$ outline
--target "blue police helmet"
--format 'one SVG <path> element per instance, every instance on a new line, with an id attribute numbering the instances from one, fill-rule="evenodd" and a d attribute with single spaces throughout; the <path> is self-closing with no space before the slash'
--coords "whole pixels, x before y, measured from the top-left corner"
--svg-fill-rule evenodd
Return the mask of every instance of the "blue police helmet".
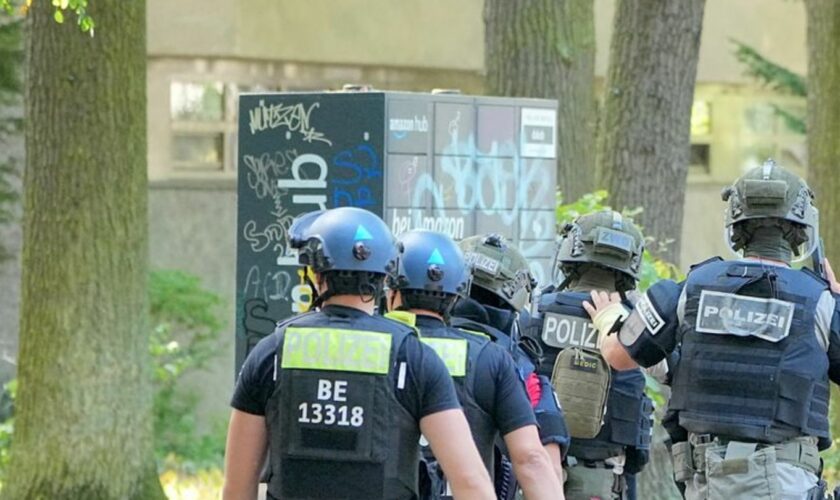
<path id="1" fill-rule="evenodd" d="M 431 231 L 415 230 L 403 234 L 399 240 L 403 249 L 403 253 L 399 260 L 398 270 L 395 277 L 389 281 L 389 287 L 398 290 L 411 290 L 435 292 L 453 295 L 464 296 L 468 293 L 471 274 L 462 252 L 456 243 L 447 235 Z"/>
<path id="2" fill-rule="evenodd" d="M 295 219 L 289 231 L 291 246 L 298 250 L 298 260 L 301 265 L 310 266 L 314 272 L 320 273 L 328 271 L 352 271 L 389 274 L 395 270 L 399 252 L 397 244 L 390 230 L 381 218 L 369 211 L 353 207 L 341 207 L 333 209 L 307 213 Z"/>

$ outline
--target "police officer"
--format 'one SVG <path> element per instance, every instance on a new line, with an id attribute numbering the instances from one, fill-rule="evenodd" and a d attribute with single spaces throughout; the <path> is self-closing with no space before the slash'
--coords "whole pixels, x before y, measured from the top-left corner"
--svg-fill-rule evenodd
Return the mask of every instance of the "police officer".
<path id="1" fill-rule="evenodd" d="M 446 235 L 428 231 L 412 231 L 399 238 L 404 249 L 397 274 L 389 280 L 388 309 L 412 313 L 408 318 L 419 330 L 422 341 L 434 348 L 443 360 L 453 378 L 475 442 L 488 471 L 493 474 L 494 442 L 501 434 L 506 445 L 518 480 L 528 498 L 557 500 L 563 497 L 561 485 L 552 468 L 550 460 L 540 442 L 536 420 L 527 395 L 522 386 L 511 357 L 484 334 L 466 332 L 447 325 L 448 317 L 457 299 L 468 292 L 470 273 L 459 247 Z M 451 498 L 444 478 L 439 475 L 433 453 L 425 453 L 425 460 L 429 474 L 428 494 L 420 496 L 428 499 Z"/>
<path id="2" fill-rule="evenodd" d="M 420 432 L 425 435 L 448 478 L 456 497 L 494 499 L 492 484 L 475 447 L 447 369 L 432 349 L 421 343 L 413 329 L 373 313 L 387 274 L 396 271 L 398 248 L 386 224 L 374 214 L 357 208 L 341 208 L 302 215 L 290 229 L 290 244 L 299 251 L 299 262 L 313 271 L 316 310 L 279 323 L 275 332 L 261 341 L 248 356 L 242 368 L 231 403 L 233 407 L 226 452 L 224 499 L 255 499 L 259 474 L 267 452 L 270 471 L 267 496 L 272 499 L 413 499 L 417 497 L 417 461 Z"/>
<path id="3" fill-rule="evenodd" d="M 556 288 L 547 288 L 539 299 L 538 314 L 534 316 L 528 331 L 541 345 L 544 354 L 537 373 L 550 377 L 563 407 L 572 440 L 567 458 L 566 497 L 571 500 L 635 498 L 633 475 L 640 472 L 649 459 L 652 401 L 644 394 L 645 378 L 640 368 L 624 371 L 612 370 L 600 355 L 598 334 L 582 304 L 593 289 L 626 294 L 636 288 L 644 246 L 642 234 L 633 223 L 616 212 L 607 210 L 582 216 L 562 229 L 560 245 L 555 260 L 555 270 L 563 280 Z"/>
<path id="4" fill-rule="evenodd" d="M 692 267 L 685 282 L 660 281 L 648 290 L 615 335 L 605 338 L 600 349 L 616 370 L 653 365 L 680 345 L 680 359 L 673 378 L 670 406 L 689 439 L 672 447 L 676 479 L 685 483 L 687 499 L 725 498 L 730 499 L 821 499 L 819 451 L 831 445 L 828 417 L 829 381 L 840 382 L 840 311 L 830 289 L 838 290 L 836 280 L 826 280 L 811 271 L 791 269 L 791 262 L 808 256 L 817 242 L 817 211 L 813 204 L 813 194 L 803 180 L 771 162 L 751 170 L 722 192 L 727 203 L 726 226 L 729 245 L 744 257 L 729 261 L 714 258 Z M 602 334 L 609 332 L 625 312 L 617 297 L 595 292 L 586 306 Z"/>
<path id="5" fill-rule="evenodd" d="M 540 427 L 540 439 L 548 452 L 558 478 L 563 481 L 562 459 L 569 444 L 569 438 L 562 411 L 547 377 L 536 375 L 535 360 L 541 356 L 538 345 L 531 342 L 520 334 L 520 324 L 527 324 L 527 310 L 536 281 L 531 274 L 527 260 L 511 243 L 498 234 L 485 234 L 464 239 L 459 244 L 472 271 L 472 284 L 468 297 L 458 301 L 453 312 L 452 325 L 463 330 L 480 332 L 489 336 L 512 356 L 520 377 L 526 387 Z M 496 484 L 499 497 L 503 499 L 511 498 L 516 489 L 506 456 L 497 462 Z"/>

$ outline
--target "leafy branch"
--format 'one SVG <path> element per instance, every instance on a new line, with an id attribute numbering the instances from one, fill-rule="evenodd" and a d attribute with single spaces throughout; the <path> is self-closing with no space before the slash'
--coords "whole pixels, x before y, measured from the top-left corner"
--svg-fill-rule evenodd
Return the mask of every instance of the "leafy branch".
<path id="1" fill-rule="evenodd" d="M 75 14 L 78 26 L 83 33 L 88 33 L 92 36 L 94 36 L 95 21 L 88 13 L 88 0 L 51 0 L 52 6 L 55 7 L 53 18 L 57 23 L 62 24 L 65 20 L 65 13 L 71 13 Z M 9 15 L 15 15 L 16 12 L 24 15 L 28 13 L 32 5 L 34 0 L 25 0 L 19 3 L 13 0 L 0 0 L 0 10 L 4 11 Z"/>

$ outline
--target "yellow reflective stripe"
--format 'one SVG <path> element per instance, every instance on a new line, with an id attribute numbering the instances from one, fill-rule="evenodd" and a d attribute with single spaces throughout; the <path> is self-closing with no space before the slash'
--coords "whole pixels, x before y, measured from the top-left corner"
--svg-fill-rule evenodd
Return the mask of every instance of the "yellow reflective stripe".
<path id="1" fill-rule="evenodd" d="M 452 377 L 462 377 L 466 375 L 466 365 L 468 344 L 466 340 L 460 339 L 422 337 L 421 341 L 433 348 L 443 361 L 449 372 Z"/>
<path id="2" fill-rule="evenodd" d="M 416 315 L 408 311 L 397 310 L 389 312 L 384 315 L 385 317 L 412 327 L 416 327 Z"/>
<path id="3" fill-rule="evenodd" d="M 471 334 L 475 335 L 480 336 L 487 339 L 492 340 L 492 337 L 482 332 L 460 328 L 461 331 Z"/>
<path id="4" fill-rule="evenodd" d="M 327 328 L 313 328 L 291 327 L 286 329 L 282 355 L 281 368 L 357 372 L 364 373 L 385 374 L 389 372 L 392 338 L 388 333 Z"/>

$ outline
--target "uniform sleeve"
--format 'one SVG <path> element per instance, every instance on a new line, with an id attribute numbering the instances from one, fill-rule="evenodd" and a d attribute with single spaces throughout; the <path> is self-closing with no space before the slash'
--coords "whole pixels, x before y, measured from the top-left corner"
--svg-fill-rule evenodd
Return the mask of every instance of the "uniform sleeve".
<path id="1" fill-rule="evenodd" d="M 539 434 L 541 442 L 545 445 L 553 443 L 559 445 L 563 458 L 567 454 L 571 439 L 565 419 L 565 415 L 555 392 L 549 380 L 546 376 L 539 375 L 538 378 L 541 388 L 540 399 L 534 409 L 535 414 L 539 427 Z"/>
<path id="2" fill-rule="evenodd" d="M 276 369 L 276 356 L 278 348 L 279 335 L 275 333 L 262 339 L 248 355 L 240 371 L 234 390 L 231 402 L 231 406 L 236 409 L 250 414 L 264 416 L 267 403 L 273 392 L 275 385 L 274 376 Z"/>
<path id="3" fill-rule="evenodd" d="M 418 421 L 424 417 L 432 414 L 447 410 L 461 408 L 459 403 L 452 379 L 445 365 L 432 348 L 411 337 L 405 343 L 405 361 L 407 365 L 407 374 L 403 386 L 398 375 L 397 386 L 397 397 L 403 405 Z"/>
<path id="4" fill-rule="evenodd" d="M 670 280 L 662 280 L 653 285 L 638 301 L 619 332 L 619 339 L 633 359 L 642 367 L 651 367 L 664 359 L 675 349 L 678 339 L 679 316 L 678 312 L 683 295 L 683 286 Z"/>
<path id="5" fill-rule="evenodd" d="M 835 308 L 832 318 L 828 341 L 829 375 L 830 380 L 836 384 L 840 385 L 840 295 L 834 295 L 835 303 Z"/>
<path id="6" fill-rule="evenodd" d="M 537 424 L 529 398 L 517 373 L 513 361 L 509 355 L 494 343 L 486 346 L 479 356 L 476 362 L 475 387 L 475 395 L 478 405 L 491 415 L 501 435 L 505 435 L 522 427 Z"/>

